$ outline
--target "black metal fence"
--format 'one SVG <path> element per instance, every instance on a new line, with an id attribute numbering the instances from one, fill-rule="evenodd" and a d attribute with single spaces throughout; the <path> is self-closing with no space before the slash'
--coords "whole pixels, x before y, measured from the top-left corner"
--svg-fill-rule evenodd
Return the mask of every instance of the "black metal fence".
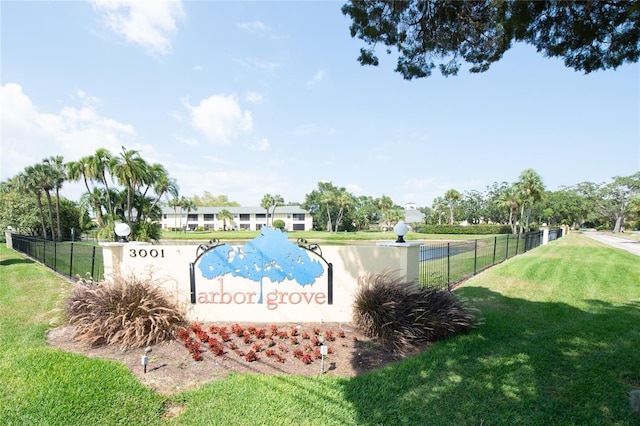
<path id="1" fill-rule="evenodd" d="M 454 285 L 467 278 L 474 275 L 483 270 L 516 255 L 520 254 L 539 246 L 543 243 L 543 231 L 536 231 L 516 236 L 508 234 L 488 238 L 465 241 L 430 243 L 421 247 L 420 255 L 419 281 L 421 286 L 426 287 L 444 289 L 451 289 Z M 562 236 L 562 229 L 550 229 L 548 239 L 552 241 Z"/>
<path id="2" fill-rule="evenodd" d="M 457 283 L 511 257 L 525 252 L 543 244 L 543 231 L 536 231 L 516 236 L 508 234 L 482 239 L 438 243 L 434 242 L 420 248 L 419 282 L 422 287 L 450 289 Z M 103 255 L 102 248 L 93 244 L 84 242 L 58 242 L 31 237 L 13 234 L 12 239 L 13 248 L 39 261 L 48 267 L 69 278 L 90 277 L 96 280 L 102 280 L 104 276 Z M 548 241 L 552 241 L 562 236 L 562 229 L 549 229 Z"/>
<path id="3" fill-rule="evenodd" d="M 95 280 L 102 280 L 104 277 L 103 252 L 101 247 L 87 243 L 69 242 L 58 242 L 37 238 L 13 234 L 12 237 L 12 245 L 14 250 L 21 252 L 38 261 L 57 272 L 71 278 L 76 278 L 79 276 L 83 278 L 91 277 Z"/>

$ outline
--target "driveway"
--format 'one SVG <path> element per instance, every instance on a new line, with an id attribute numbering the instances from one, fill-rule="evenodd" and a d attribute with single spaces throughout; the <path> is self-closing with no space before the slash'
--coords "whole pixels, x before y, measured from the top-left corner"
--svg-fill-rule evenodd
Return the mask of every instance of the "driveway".
<path id="1" fill-rule="evenodd" d="M 594 231 L 586 231 L 581 234 L 588 237 L 613 247 L 625 250 L 635 255 L 640 256 L 640 241 L 634 241 L 609 235 L 604 234 Z"/>

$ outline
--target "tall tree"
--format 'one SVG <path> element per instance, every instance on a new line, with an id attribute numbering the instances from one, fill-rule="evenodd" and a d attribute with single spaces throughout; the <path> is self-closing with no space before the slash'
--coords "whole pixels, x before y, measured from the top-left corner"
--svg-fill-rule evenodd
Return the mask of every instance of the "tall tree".
<path id="1" fill-rule="evenodd" d="M 113 202 L 110 196 L 110 190 L 107 176 L 107 172 L 111 173 L 119 167 L 118 161 L 111 152 L 103 148 L 99 148 L 90 158 L 89 163 L 90 176 L 95 180 L 101 183 L 105 187 L 106 203 L 106 209 L 110 216 L 112 221 L 115 219 L 114 214 Z"/>
<path id="2" fill-rule="evenodd" d="M 433 210 L 435 211 L 438 219 L 437 220 L 437 224 L 440 225 L 442 224 L 442 217 L 444 213 L 448 206 L 446 201 L 444 198 L 439 196 L 434 199 L 432 205 Z"/>
<path id="3" fill-rule="evenodd" d="M 532 206 L 543 198 L 545 189 L 542 179 L 534 170 L 529 168 L 523 171 L 520 175 L 519 180 L 515 185 L 520 194 L 521 199 L 520 232 L 522 234 L 524 228 L 529 229 L 529 223 Z"/>
<path id="4" fill-rule="evenodd" d="M 272 209 L 271 214 L 271 221 L 273 226 L 273 222 L 275 214 L 276 208 L 280 206 L 283 206 L 285 202 L 284 198 L 279 194 L 275 194 L 273 197 Z"/>
<path id="5" fill-rule="evenodd" d="M 501 209 L 509 211 L 508 219 L 508 223 L 512 230 L 514 238 L 517 234 L 517 226 L 516 219 L 518 210 L 520 203 L 520 194 L 515 185 L 510 185 L 512 186 L 505 187 L 499 195 L 494 199 L 494 203 Z"/>
<path id="6" fill-rule="evenodd" d="M 182 214 L 182 199 L 175 196 L 175 197 L 170 200 L 169 199 L 168 206 L 174 209 L 174 229 L 178 230 L 177 222 L 176 224 L 177 216 L 177 209 L 180 208 Z M 181 228 L 181 224 L 180 222 L 180 226 Z"/>
<path id="7" fill-rule="evenodd" d="M 218 219 L 223 221 L 223 230 L 226 231 L 227 229 L 227 219 L 232 225 L 233 221 L 233 215 L 230 211 L 226 209 L 222 209 L 218 215 Z"/>
<path id="8" fill-rule="evenodd" d="M 114 176 L 118 179 L 119 183 L 125 187 L 127 193 L 126 202 L 126 213 L 125 218 L 130 224 L 133 220 L 132 211 L 133 213 L 133 200 L 135 192 L 141 186 L 150 182 L 150 176 L 148 163 L 140 156 L 138 151 L 134 150 L 128 150 L 123 145 L 122 151 L 112 169 Z"/>
<path id="9" fill-rule="evenodd" d="M 444 199 L 448 204 L 450 215 L 450 224 L 454 224 L 455 219 L 454 214 L 455 208 L 458 202 L 461 198 L 461 193 L 454 189 L 450 189 L 444 194 Z"/>
<path id="10" fill-rule="evenodd" d="M 52 180 L 55 192 L 56 221 L 58 240 L 62 240 L 61 214 L 60 207 L 60 190 L 67 177 L 66 172 L 66 165 L 64 164 L 62 156 L 53 156 L 44 160 L 44 162 L 48 167 Z"/>
<path id="11" fill-rule="evenodd" d="M 424 0 L 391 1 L 385 0 L 350 0 L 342 8 L 342 12 L 353 20 L 350 26 L 351 36 L 363 40 L 367 47 L 361 49 L 358 60 L 363 65 L 378 65 L 375 47 L 379 44 L 387 46 L 387 53 L 391 53 L 391 47 L 396 47 L 398 54 L 396 69 L 406 79 L 428 77 L 436 66 L 444 76 L 457 75 L 463 61 L 469 63 L 471 73 L 484 72 L 518 41 L 533 45 L 546 56 L 563 58 L 566 66 L 588 73 L 598 70 L 614 69 L 627 62 L 636 63 L 640 55 L 640 8 L 637 1 L 535 1 L 495 0 L 466 1 Z"/>
<path id="12" fill-rule="evenodd" d="M 640 193 L 640 172 L 636 172 L 634 175 L 613 178 L 613 182 L 597 185 L 588 182 L 579 184 L 576 186 L 579 193 L 591 201 L 601 215 L 606 216 L 613 224 L 612 228 L 615 233 L 624 230 L 625 217 L 629 211 L 629 204 L 632 199 Z"/>
<path id="13" fill-rule="evenodd" d="M 269 224 L 269 214 L 271 206 L 274 204 L 274 197 L 270 194 L 265 194 L 262 199 L 260 204 L 262 208 L 266 210 L 266 225 L 268 228 Z"/>
<path id="14" fill-rule="evenodd" d="M 48 235 L 45 219 L 42 201 L 42 191 L 40 186 L 38 183 L 38 172 L 34 166 L 27 166 L 23 172 L 16 177 L 16 184 L 20 190 L 34 194 L 36 199 L 40 218 L 41 230 L 41 234 L 43 238 L 47 239 Z"/>
<path id="15" fill-rule="evenodd" d="M 189 214 L 192 210 L 195 211 L 197 210 L 197 207 L 193 200 L 189 198 L 183 197 L 180 198 L 180 203 L 181 209 L 186 210 L 186 216 L 185 229 L 186 231 L 189 227 Z"/>
<path id="16" fill-rule="evenodd" d="M 104 226 L 104 221 L 100 198 L 95 196 L 96 193 L 95 188 L 89 186 L 89 181 L 92 181 L 91 165 L 93 160 L 92 156 L 85 156 L 74 162 L 68 162 L 67 165 L 68 176 L 73 182 L 82 179 L 85 185 L 87 197 L 85 201 L 91 208 L 96 219 L 98 227 Z"/>
<path id="17" fill-rule="evenodd" d="M 334 227 L 334 232 L 338 232 L 341 223 L 347 209 L 354 205 L 354 201 L 353 196 L 349 193 L 343 188 L 336 195 L 334 201 L 338 208 L 338 212 L 336 216 Z"/>

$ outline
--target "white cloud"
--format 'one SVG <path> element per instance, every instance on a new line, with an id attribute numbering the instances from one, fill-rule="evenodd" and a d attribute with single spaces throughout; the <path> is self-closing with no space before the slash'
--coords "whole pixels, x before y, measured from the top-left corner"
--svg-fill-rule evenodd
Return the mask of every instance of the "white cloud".
<path id="1" fill-rule="evenodd" d="M 208 98 L 202 100 L 198 106 L 191 106 L 184 100 L 185 105 L 189 111 L 192 124 L 195 128 L 203 132 L 212 143 L 230 145 L 233 139 L 243 134 L 251 133 L 253 129 L 253 121 L 251 112 L 246 110 L 242 110 L 235 95 L 213 95 Z"/>
<path id="2" fill-rule="evenodd" d="M 263 98 L 263 95 L 257 92 L 253 91 L 248 91 L 245 97 L 246 101 L 252 103 L 256 103 L 260 102 Z"/>
<path id="3" fill-rule="evenodd" d="M 252 34 L 257 33 L 262 33 L 267 32 L 272 29 L 260 21 L 254 21 L 252 22 L 248 22 L 240 23 L 235 26 L 240 29 L 246 31 Z"/>
<path id="4" fill-rule="evenodd" d="M 262 139 L 255 144 L 251 145 L 251 150 L 256 151 L 265 151 L 269 149 L 270 148 L 270 144 L 266 138 Z"/>
<path id="5" fill-rule="evenodd" d="M 100 115 L 95 106 L 100 100 L 93 97 L 82 96 L 86 101 L 79 107 L 65 106 L 57 113 L 41 113 L 25 93 L 20 85 L 11 82 L 0 87 L 0 96 L 2 147 L 2 177 L 10 176 L 20 171 L 27 166 L 40 161 L 46 156 L 55 155 L 64 155 L 66 160 L 74 160 L 94 152 L 101 147 L 118 152 L 127 139 L 136 133 L 132 126 Z"/>
<path id="6" fill-rule="evenodd" d="M 317 84 L 323 80 L 326 75 L 325 71 L 321 70 L 317 72 L 316 73 L 308 82 L 307 80 L 307 85 L 313 85 Z"/>
<path id="7" fill-rule="evenodd" d="M 117 35 L 124 38 L 127 42 L 143 48 L 150 55 L 165 55 L 171 51 L 171 42 L 170 37 L 177 32 L 176 20 L 183 18 L 185 14 L 182 1 L 178 0 L 156 0 L 152 1 L 132 0 L 93 0 L 94 8 L 106 26 Z"/>
<path id="8" fill-rule="evenodd" d="M 197 66 L 194 66 L 193 70 L 196 71 L 203 71 L 204 68 L 200 65 L 195 65 Z"/>
<path id="9" fill-rule="evenodd" d="M 64 106 L 57 113 L 40 112 L 23 90 L 19 84 L 8 83 L 0 87 L 0 124 L 2 149 L 0 175 L 2 180 L 14 176 L 28 166 L 39 162 L 52 155 L 62 155 L 66 161 L 75 161 L 83 156 L 92 154 L 99 148 L 106 148 L 115 154 L 120 152 L 123 145 L 128 145 L 147 154 L 154 151 L 151 146 L 131 144 L 131 138 L 136 132 L 132 126 L 100 115 L 96 107 L 101 99 L 89 96 L 80 90 L 71 98 L 81 100 L 81 106 Z"/>

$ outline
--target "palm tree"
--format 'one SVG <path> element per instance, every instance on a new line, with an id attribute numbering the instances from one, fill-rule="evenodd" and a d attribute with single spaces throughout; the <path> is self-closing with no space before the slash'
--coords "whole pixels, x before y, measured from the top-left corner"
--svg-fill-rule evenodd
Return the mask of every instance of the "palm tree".
<path id="1" fill-rule="evenodd" d="M 374 200 L 374 204 L 379 211 L 380 217 L 382 217 L 385 215 L 385 211 L 393 206 L 393 202 L 391 198 L 390 197 L 383 194 L 381 198 L 378 198 Z"/>
<path id="2" fill-rule="evenodd" d="M 283 206 L 285 202 L 283 197 L 279 194 L 277 194 L 273 196 L 272 210 L 271 215 L 271 222 L 273 226 L 273 222 L 275 214 L 276 208 L 280 206 Z"/>
<path id="3" fill-rule="evenodd" d="M 532 206 L 543 198 L 545 188 L 541 177 L 532 169 L 525 169 L 520 175 L 519 180 L 516 184 L 521 199 L 520 232 L 522 234 L 524 229 L 525 215 L 525 206 L 526 208 L 526 228 L 529 229 L 529 220 Z"/>
<path id="4" fill-rule="evenodd" d="M 443 197 L 436 197 L 432 203 L 432 207 L 438 216 L 438 225 L 442 225 L 442 216 L 447 208 L 447 203 Z"/>
<path id="5" fill-rule="evenodd" d="M 104 227 L 104 222 L 100 201 L 100 199 L 94 196 L 95 192 L 94 189 L 89 187 L 89 182 L 92 178 L 91 173 L 91 164 L 93 160 L 91 156 L 86 156 L 81 158 L 76 162 L 71 162 L 67 163 L 68 176 L 70 180 L 77 181 L 83 179 L 86 188 L 87 200 L 94 213 L 98 227 Z"/>
<path id="6" fill-rule="evenodd" d="M 454 210 L 456 203 L 460 200 L 461 196 L 461 195 L 458 191 L 454 189 L 451 189 L 446 192 L 444 196 L 444 200 L 448 202 L 450 213 L 450 224 L 454 224 Z"/>
<path id="7" fill-rule="evenodd" d="M 181 199 L 181 207 L 186 210 L 186 217 L 185 230 L 189 229 L 188 228 L 189 214 L 192 210 L 195 211 L 197 210 L 197 207 L 195 203 L 192 199 L 183 197 Z"/>
<path id="8" fill-rule="evenodd" d="M 393 207 L 391 208 L 387 209 L 383 217 L 384 222 L 389 226 L 394 225 L 405 218 L 404 210 L 398 206 Z"/>
<path id="9" fill-rule="evenodd" d="M 223 221 L 223 230 L 227 231 L 226 230 L 226 225 L 228 219 L 231 223 L 233 223 L 233 215 L 229 210 L 225 209 L 222 209 L 218 215 L 218 219 L 222 219 Z"/>
<path id="10" fill-rule="evenodd" d="M 133 197 L 136 190 L 142 185 L 149 182 L 150 178 L 148 163 L 140 157 L 139 152 L 135 150 L 128 150 L 123 146 L 121 155 L 113 162 L 111 171 L 121 185 L 125 187 L 127 193 L 126 202 L 126 213 L 125 217 L 129 224 L 132 224 Z"/>
<path id="11" fill-rule="evenodd" d="M 168 206 L 174 209 L 174 229 L 177 229 L 178 227 L 176 223 L 177 217 L 177 209 L 179 206 L 182 212 L 181 203 L 181 199 L 179 199 L 176 194 L 176 196 L 168 202 Z"/>
<path id="12" fill-rule="evenodd" d="M 270 194 L 265 194 L 262 199 L 260 206 L 266 210 L 266 225 L 268 228 L 269 224 L 269 212 L 271 207 L 274 203 L 274 197 Z"/>
<path id="13" fill-rule="evenodd" d="M 171 195 L 177 198 L 179 189 L 177 181 L 169 176 L 165 168 L 159 164 L 154 164 L 152 167 L 152 180 L 151 184 L 156 195 L 156 197 L 151 206 L 151 211 L 155 207 L 160 200 L 165 194 Z"/>
<path id="14" fill-rule="evenodd" d="M 320 202 L 326 206 L 327 216 L 327 231 L 332 232 L 333 230 L 332 224 L 330 207 L 334 202 L 336 198 L 336 194 L 332 191 L 327 191 L 322 193 L 320 197 Z"/>
<path id="15" fill-rule="evenodd" d="M 51 231 L 52 241 L 56 238 L 54 229 L 53 210 L 50 191 L 54 188 L 54 182 L 53 174 L 44 162 L 33 166 L 33 183 L 46 195 L 48 207 L 49 225 Z"/>
<path id="16" fill-rule="evenodd" d="M 512 233 L 514 237 L 517 235 L 517 225 L 515 221 L 515 217 L 518 211 L 520 201 L 518 192 L 516 187 L 513 184 L 512 186 L 505 188 L 501 194 L 496 198 L 496 202 L 499 208 L 504 209 L 508 209 L 509 213 L 508 222 L 512 230 Z"/>
<path id="17" fill-rule="evenodd" d="M 58 237 L 58 241 L 62 239 L 60 211 L 60 196 L 59 192 L 63 184 L 67 177 L 66 172 L 66 166 L 63 162 L 63 156 L 53 156 L 43 161 L 48 167 L 50 171 L 54 186 L 56 201 L 55 200 L 56 208 L 56 221 Z"/>
<path id="18" fill-rule="evenodd" d="M 18 187 L 23 189 L 27 192 L 31 192 L 35 195 L 39 211 L 41 222 L 42 237 L 47 239 L 48 235 L 45 219 L 41 195 L 42 195 L 42 191 L 38 183 L 38 178 L 37 176 L 38 172 L 34 166 L 29 166 L 25 168 L 23 173 L 19 174 L 16 178 L 16 183 Z"/>
<path id="19" fill-rule="evenodd" d="M 110 190 L 106 173 L 107 171 L 111 172 L 117 165 L 117 161 L 113 156 L 113 154 L 104 148 L 101 148 L 96 150 L 95 154 L 88 158 L 90 158 L 89 164 L 90 176 L 104 185 L 106 197 L 107 211 L 113 218 L 114 214 L 113 207 L 113 203 L 110 196 Z"/>
<path id="20" fill-rule="evenodd" d="M 341 190 L 335 198 L 335 203 L 338 205 L 339 209 L 335 222 L 335 232 L 337 232 L 340 224 L 344 215 L 346 209 L 352 206 L 354 203 L 353 197 L 345 190 Z"/>

